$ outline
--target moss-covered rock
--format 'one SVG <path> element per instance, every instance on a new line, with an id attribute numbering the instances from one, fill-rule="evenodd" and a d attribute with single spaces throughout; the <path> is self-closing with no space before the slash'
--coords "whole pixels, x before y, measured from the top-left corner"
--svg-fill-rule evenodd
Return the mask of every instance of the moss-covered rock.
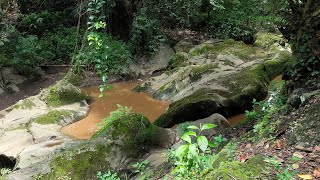
<path id="1" fill-rule="evenodd" d="M 139 155 L 143 149 L 146 149 L 147 147 L 157 143 L 156 140 L 157 132 L 158 128 L 151 124 L 149 120 L 141 114 L 130 113 L 120 117 L 106 123 L 103 128 L 102 128 L 92 137 L 95 138 L 101 137 L 117 142 L 121 145 L 121 150 L 130 156 L 134 157 Z"/>
<path id="2" fill-rule="evenodd" d="M 126 167 L 130 164 L 131 160 L 139 157 L 151 146 L 159 143 L 159 128 L 151 124 L 146 117 L 140 114 L 130 113 L 125 113 L 115 118 L 110 119 L 96 134 L 91 140 L 84 143 L 77 143 L 69 147 L 67 151 L 59 153 L 50 163 L 51 169 L 50 173 L 42 176 L 42 179 L 58 179 L 62 177 L 68 177 L 75 180 L 86 179 L 94 179 L 98 171 L 106 171 L 109 169 L 119 170 Z"/>
<path id="3" fill-rule="evenodd" d="M 77 73 L 72 70 L 70 71 L 69 71 L 63 79 L 62 81 L 67 84 L 69 83 L 75 86 L 79 86 L 83 83 L 85 79 L 84 74 L 80 73 Z"/>
<path id="4" fill-rule="evenodd" d="M 270 48 L 272 45 L 276 43 L 279 44 L 285 43 L 285 41 L 282 35 L 280 34 L 271 33 L 265 32 L 259 32 L 254 36 L 255 40 L 255 41 L 254 45 L 257 46 L 265 48 Z"/>
<path id="5" fill-rule="evenodd" d="M 59 124 L 64 118 L 68 117 L 73 116 L 74 113 L 70 112 L 72 111 L 64 110 L 54 110 L 50 111 L 46 114 L 38 117 L 34 119 L 34 122 L 45 125 L 46 124 Z"/>
<path id="6" fill-rule="evenodd" d="M 218 167 L 213 169 L 214 170 L 205 175 L 204 179 L 233 179 L 231 178 L 240 179 L 257 179 L 261 178 L 261 177 L 266 170 L 267 166 L 262 157 L 257 156 L 252 158 L 245 162 L 234 161 L 224 161 L 220 162 Z"/>
<path id="7" fill-rule="evenodd" d="M 110 165 L 106 159 L 111 158 L 108 156 L 114 156 L 110 153 L 112 149 L 106 145 L 109 144 L 102 141 L 94 141 L 85 143 L 72 145 L 75 146 L 67 151 L 63 152 L 58 155 L 50 162 L 51 172 L 47 174 L 43 175 L 38 175 L 38 179 L 60 179 L 67 178 L 75 180 L 92 179 L 96 178 L 97 172 L 100 171 L 104 171 L 110 168 Z"/>
<path id="8" fill-rule="evenodd" d="M 49 106 L 51 106 L 55 107 L 74 103 L 83 101 L 84 100 L 88 100 L 89 98 L 87 95 L 78 88 L 71 84 L 63 81 L 59 82 L 59 83 L 44 90 L 41 95 L 41 99 L 45 101 Z"/>
<path id="9" fill-rule="evenodd" d="M 154 124 L 161 127 L 171 127 L 176 124 L 182 123 L 188 121 L 192 121 L 206 117 L 214 113 L 218 112 L 228 116 L 236 114 L 250 108 L 253 99 L 261 100 L 265 98 L 268 92 L 267 84 L 278 75 L 282 73 L 285 68 L 284 64 L 290 61 L 289 57 L 285 56 L 287 58 L 275 59 L 266 61 L 263 63 L 251 67 L 247 67 L 237 72 L 224 77 L 215 81 L 218 85 L 222 86 L 221 90 L 217 89 L 213 86 L 210 88 L 202 88 L 193 93 L 192 94 L 172 103 L 167 111 L 156 120 Z"/>
<path id="10" fill-rule="evenodd" d="M 171 73 L 175 70 L 180 67 L 185 66 L 188 61 L 189 55 L 187 53 L 179 52 L 171 56 L 169 64 L 167 68 L 167 73 Z"/>
<path id="11" fill-rule="evenodd" d="M 183 41 L 180 41 L 175 45 L 174 50 L 177 52 L 185 52 L 185 53 L 189 52 L 189 50 L 195 46 L 195 43 L 189 40 L 190 41 L 186 40 L 181 40 Z"/>
<path id="12" fill-rule="evenodd" d="M 30 99 L 26 99 L 22 101 L 21 102 L 14 105 L 13 108 L 16 109 L 21 109 L 19 108 L 23 109 L 27 109 L 31 110 L 32 108 L 36 106 Z"/>
<path id="13" fill-rule="evenodd" d="M 193 56 L 197 56 L 205 54 L 211 54 L 215 55 L 222 54 L 232 54 L 239 57 L 240 58 L 247 61 L 252 59 L 255 54 L 255 49 L 252 47 L 247 45 L 242 42 L 236 41 L 230 39 L 225 41 L 216 43 L 205 43 L 197 46 L 189 51 L 189 53 Z"/>

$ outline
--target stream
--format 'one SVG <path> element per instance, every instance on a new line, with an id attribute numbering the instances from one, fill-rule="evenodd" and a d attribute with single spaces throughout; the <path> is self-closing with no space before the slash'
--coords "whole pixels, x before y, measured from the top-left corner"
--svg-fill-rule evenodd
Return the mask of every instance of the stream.
<path id="1" fill-rule="evenodd" d="M 118 109 L 117 104 L 124 106 L 132 107 L 132 111 L 143 114 L 153 123 L 160 115 L 164 113 L 169 106 L 170 102 L 167 102 L 154 99 L 145 93 L 130 91 L 139 84 L 136 82 L 122 82 L 120 83 L 111 84 L 112 89 L 105 92 L 105 97 L 101 98 L 98 98 L 100 92 L 98 87 L 88 87 L 81 89 L 94 99 L 90 106 L 90 110 L 87 116 L 83 119 L 77 122 L 64 127 L 60 130 L 65 134 L 73 138 L 78 139 L 90 139 L 93 134 L 99 130 L 97 124 L 101 122 L 105 118 L 109 116 L 110 112 Z"/>
<path id="2" fill-rule="evenodd" d="M 111 112 L 117 109 L 117 104 L 124 106 L 132 107 L 132 111 L 145 115 L 150 121 L 152 123 L 162 114 L 166 111 L 169 106 L 171 102 L 167 101 L 162 101 L 154 99 L 146 93 L 130 91 L 139 84 L 137 82 L 123 82 L 111 84 L 112 88 L 105 93 L 105 97 L 101 98 L 98 98 L 100 92 L 98 87 L 88 87 L 81 89 L 94 99 L 90 106 L 90 110 L 87 116 L 83 119 L 77 122 L 64 127 L 61 129 L 62 133 L 63 133 L 73 138 L 85 140 L 86 139 L 90 139 L 94 133 L 98 131 L 99 128 L 98 125 L 104 118 L 108 117 Z M 236 125 L 246 120 L 245 114 L 240 114 L 227 118 L 229 122 L 231 127 Z M 278 82 L 282 80 L 282 75 L 275 77 L 274 81 Z"/>

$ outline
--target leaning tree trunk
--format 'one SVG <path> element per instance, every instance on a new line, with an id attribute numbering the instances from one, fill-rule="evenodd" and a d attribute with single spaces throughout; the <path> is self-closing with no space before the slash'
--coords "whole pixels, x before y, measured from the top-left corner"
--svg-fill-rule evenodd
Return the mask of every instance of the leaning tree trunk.
<path id="1" fill-rule="evenodd" d="M 320 73 L 320 0 L 287 0 L 289 5 L 289 12 L 291 13 L 286 16 L 286 20 L 288 21 L 288 25 L 283 31 L 286 37 L 290 37 L 292 48 L 293 54 L 296 59 L 296 63 L 291 73 L 294 80 L 302 80 L 308 78 L 315 78 L 319 77 Z"/>

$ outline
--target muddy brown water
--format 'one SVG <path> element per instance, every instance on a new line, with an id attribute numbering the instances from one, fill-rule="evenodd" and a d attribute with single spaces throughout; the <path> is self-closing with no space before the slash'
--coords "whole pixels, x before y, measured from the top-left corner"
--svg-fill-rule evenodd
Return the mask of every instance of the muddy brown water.
<path id="1" fill-rule="evenodd" d="M 132 111 L 144 114 L 151 122 L 154 122 L 160 115 L 164 113 L 169 106 L 170 102 L 166 101 L 162 101 L 154 99 L 145 93 L 130 91 L 139 84 L 136 82 L 124 82 L 120 83 L 111 84 L 113 90 L 108 90 L 103 98 L 98 98 L 100 93 L 98 87 L 89 87 L 82 89 L 93 98 L 93 103 L 90 104 L 91 109 L 88 114 L 85 118 L 77 122 L 64 127 L 60 130 L 65 134 L 73 138 L 78 139 L 90 139 L 94 133 L 98 131 L 99 128 L 98 125 L 103 119 L 109 116 L 110 112 L 117 109 L 117 104 L 124 106 L 132 107 Z M 246 120 L 245 114 L 240 114 L 227 118 L 227 119 L 232 127 Z M 282 74 L 274 79 L 276 82 L 280 82 L 282 79 Z"/>
<path id="2" fill-rule="evenodd" d="M 82 89 L 93 98 L 93 103 L 89 104 L 91 109 L 88 114 L 84 119 L 70 125 L 63 127 L 61 131 L 65 134 L 76 139 L 87 139 L 91 138 L 94 133 L 98 131 L 98 124 L 105 118 L 109 116 L 110 112 L 117 109 L 117 104 L 124 106 L 132 107 L 132 111 L 135 112 L 144 114 L 151 122 L 154 122 L 160 115 L 164 113 L 169 106 L 170 102 L 161 101 L 154 99 L 145 93 L 130 91 L 139 84 L 136 82 L 124 82 L 120 83 L 111 84 L 112 88 L 113 89 L 106 91 L 104 98 L 98 98 L 100 93 L 98 87 L 89 87 Z"/>
<path id="3" fill-rule="evenodd" d="M 233 127 L 240 123 L 245 121 L 246 119 L 246 117 L 244 113 L 243 114 L 239 114 L 228 118 L 227 119 L 231 127 Z M 283 75 L 280 75 L 276 77 L 272 80 L 278 83 L 282 81 L 283 79 Z M 270 97 L 269 95 L 264 99 L 268 99 Z"/>

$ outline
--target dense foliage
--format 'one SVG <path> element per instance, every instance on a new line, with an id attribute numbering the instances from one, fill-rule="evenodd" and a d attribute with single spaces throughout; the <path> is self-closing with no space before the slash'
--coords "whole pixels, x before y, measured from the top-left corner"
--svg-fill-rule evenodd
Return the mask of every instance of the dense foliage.
<path id="1" fill-rule="evenodd" d="M 57 65 L 73 63 L 83 65 L 96 72 L 105 80 L 108 74 L 124 74 L 123 70 L 133 58 L 153 54 L 163 43 L 172 42 L 167 30 L 176 31 L 187 29 L 194 31 L 206 37 L 223 39 L 230 38 L 252 44 L 256 30 L 271 31 L 277 31 L 277 25 L 293 45 L 293 51 L 297 59 L 295 68 L 291 70 L 290 75 L 297 80 L 309 76 L 316 77 L 320 74 L 317 69 L 319 62 L 318 37 L 318 32 L 319 26 L 318 19 L 319 1 L 311 0 L 301 2 L 288 0 L 275 1 L 271 0 L 262 1 L 258 0 L 233 0 L 229 1 L 219 0 L 190 0 L 140 1 L 136 0 L 132 1 L 97 0 L 87 1 L 49 1 L 23 0 L 11 1 L 3 0 L 0 4 L 0 18 L 1 22 L 0 39 L 1 67 L 8 66 L 17 68 L 20 73 L 35 77 L 43 65 Z M 86 41 L 86 36 L 90 37 L 91 44 Z M 98 46 L 91 46 L 96 41 Z"/>

